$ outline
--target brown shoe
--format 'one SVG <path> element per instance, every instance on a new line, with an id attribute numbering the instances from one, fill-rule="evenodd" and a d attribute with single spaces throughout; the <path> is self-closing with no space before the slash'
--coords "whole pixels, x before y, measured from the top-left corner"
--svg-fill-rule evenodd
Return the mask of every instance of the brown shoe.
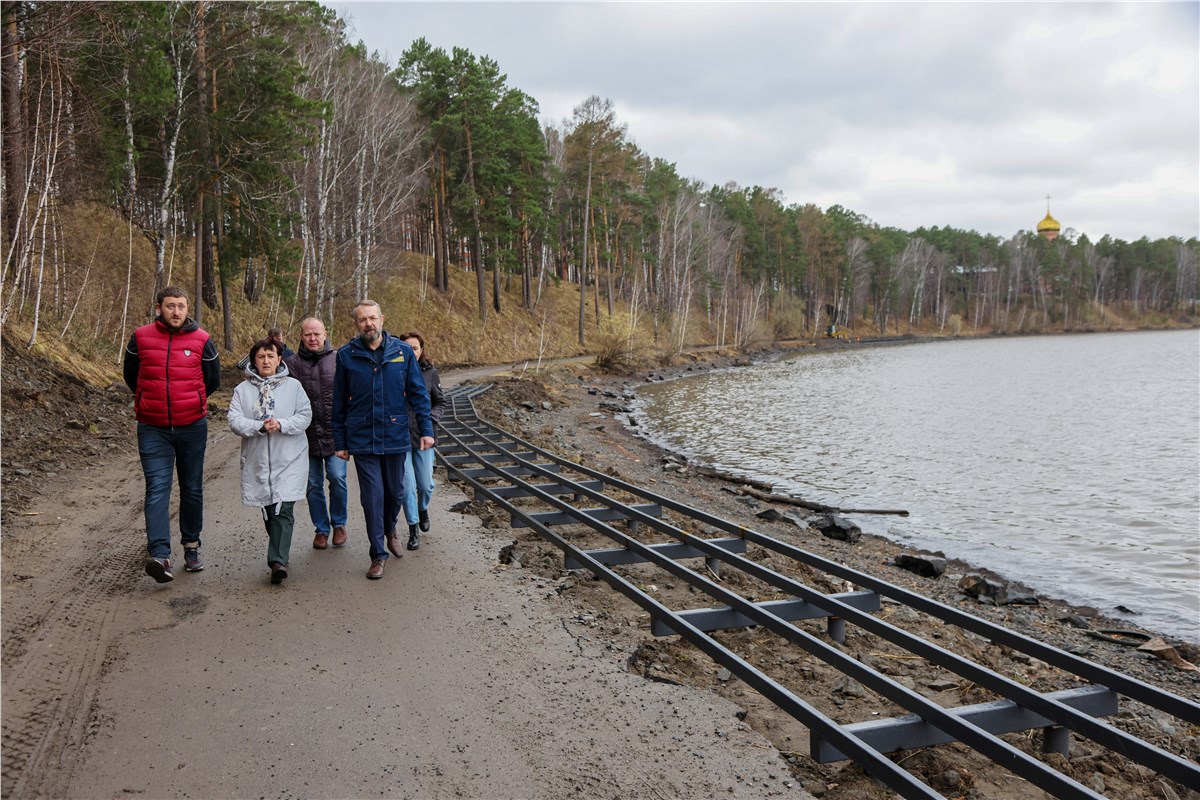
<path id="1" fill-rule="evenodd" d="M 366 574 L 366 577 L 373 580 L 382 578 L 384 574 L 384 567 L 385 561 L 382 559 L 376 559 L 372 561 L 371 565 Z"/>
<path id="2" fill-rule="evenodd" d="M 399 537 L 395 531 L 386 534 L 386 542 L 388 550 L 395 558 L 402 558 L 404 553 Z"/>
<path id="3" fill-rule="evenodd" d="M 327 549 L 329 536 L 325 533 L 317 532 L 314 537 L 313 544 L 313 549 Z"/>
<path id="4" fill-rule="evenodd" d="M 336 548 L 345 545 L 347 538 L 346 530 L 344 526 L 337 526 L 333 529 L 331 545 Z"/>

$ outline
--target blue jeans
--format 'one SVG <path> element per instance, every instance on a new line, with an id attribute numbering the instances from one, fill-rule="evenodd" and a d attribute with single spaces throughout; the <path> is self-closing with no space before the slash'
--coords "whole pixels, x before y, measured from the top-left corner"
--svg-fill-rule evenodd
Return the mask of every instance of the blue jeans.
<path id="1" fill-rule="evenodd" d="M 403 504 L 404 490 L 404 465 L 407 455 L 401 453 L 384 455 L 353 455 L 360 489 L 360 499 L 363 510 L 370 546 L 370 556 L 372 560 L 380 559 L 387 560 L 389 556 L 386 546 L 385 533 L 394 531 Z"/>
<path id="2" fill-rule="evenodd" d="M 170 507 L 173 470 L 177 473 L 180 491 L 179 510 L 179 525 L 182 544 L 199 543 L 203 524 L 203 477 L 208 425 L 206 417 L 187 426 L 177 427 L 158 427 L 139 422 L 137 426 L 139 454 L 145 480 L 144 512 L 149 556 L 156 558 L 169 558 L 171 554 Z"/>
<path id="3" fill-rule="evenodd" d="M 335 455 L 324 457 L 310 455 L 309 460 L 310 467 L 306 495 L 310 516 L 317 533 L 330 534 L 332 527 L 346 526 L 348 514 L 347 462 Z M 327 505 L 323 483 L 327 477 L 329 492 Z"/>
<path id="4" fill-rule="evenodd" d="M 433 472 L 434 464 L 434 448 L 422 451 L 415 449 L 410 451 L 405 461 L 404 482 L 405 487 L 404 502 L 404 511 L 407 523 L 412 526 L 419 522 L 419 510 L 427 510 L 434 488 Z"/>

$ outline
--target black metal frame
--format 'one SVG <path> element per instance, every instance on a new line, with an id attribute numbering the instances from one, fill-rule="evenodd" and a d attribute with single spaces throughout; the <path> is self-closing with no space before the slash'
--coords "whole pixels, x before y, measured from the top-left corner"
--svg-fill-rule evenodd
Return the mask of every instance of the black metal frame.
<path id="1" fill-rule="evenodd" d="M 562 551 L 569 567 L 582 566 L 651 613 L 655 633 L 678 633 L 811 729 L 813 758 L 848 757 L 904 797 L 940 797 L 880 753 L 879 747 L 906 748 L 957 739 L 1059 798 L 1104 797 L 993 735 L 1014 730 L 1045 728 L 1047 748 L 1064 750 L 1067 731 L 1074 731 L 1191 788 L 1200 788 L 1200 767 L 1093 717 L 1115 713 L 1117 693 L 1145 703 L 1195 725 L 1200 723 L 1200 705 L 1118 672 L 778 540 L 555 455 L 478 418 L 469 399 L 488 387 L 466 387 L 448 392 L 452 413 L 442 419 L 442 429 L 453 444 L 440 444 L 438 457 L 450 473 L 472 486 L 477 494 L 507 510 L 517 525 L 526 525 Z M 705 633 L 731 622 L 760 625 L 842 671 L 915 715 L 891 720 L 840 726 Z M 946 709 L 791 624 L 792 619 L 828 616 L 834 638 L 846 620 L 1006 699 L 995 706 Z M 871 615 L 882 596 L 1022 652 L 1097 684 L 1069 693 L 1042 694 Z M 607 565 L 647 561 L 726 605 L 719 608 L 674 612 L 609 569 Z M 750 542 L 867 589 L 854 597 L 827 595 L 740 555 Z M 756 604 L 680 563 L 677 559 L 703 557 L 715 573 L 724 562 L 796 599 Z M 551 524 L 584 524 L 620 546 L 612 550 L 580 551 L 550 529 Z M 743 540 L 702 539 L 659 518 L 662 507 Z M 632 534 L 641 524 L 675 539 L 677 544 L 646 545 L 606 523 L 626 519 Z M 556 511 L 531 513 L 508 502 L 509 496 L 532 496 Z M 649 506 L 630 506 L 603 494 L 607 486 L 651 502 Z M 601 502 L 604 508 L 579 508 L 559 498 L 559 494 Z M 485 486 L 479 480 L 491 477 L 510 482 L 508 487 Z M 548 485 L 519 480 L 519 474 L 552 480 Z M 586 477 L 579 482 L 562 476 L 563 468 Z M 860 595 L 875 594 L 874 607 Z"/>

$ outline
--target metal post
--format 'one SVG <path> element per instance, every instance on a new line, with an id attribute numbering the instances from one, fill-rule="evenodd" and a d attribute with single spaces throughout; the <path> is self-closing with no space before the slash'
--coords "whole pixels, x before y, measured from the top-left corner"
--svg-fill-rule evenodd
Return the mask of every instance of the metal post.
<path id="1" fill-rule="evenodd" d="M 840 644 L 844 644 L 845 638 L 845 620 L 836 616 L 830 616 L 827 621 L 827 626 L 828 634 L 832 640 Z"/>
<path id="2" fill-rule="evenodd" d="M 1043 729 L 1043 752 L 1050 753 L 1058 753 L 1068 757 L 1069 754 L 1069 729 L 1063 726 L 1048 726 Z"/>

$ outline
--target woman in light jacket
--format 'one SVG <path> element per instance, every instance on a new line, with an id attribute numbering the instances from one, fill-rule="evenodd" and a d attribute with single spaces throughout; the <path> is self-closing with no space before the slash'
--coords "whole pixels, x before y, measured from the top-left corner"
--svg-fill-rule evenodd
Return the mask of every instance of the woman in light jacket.
<path id="1" fill-rule="evenodd" d="M 244 381 L 235 388 L 228 413 L 229 426 L 241 439 L 242 498 L 244 505 L 261 509 L 269 541 L 267 555 L 272 584 L 280 584 L 286 577 L 294 520 L 293 503 L 305 496 L 309 470 L 306 430 L 312 419 L 311 404 L 301 384 L 289 376 L 278 343 L 268 338 L 256 342 L 251 349 Z"/>

